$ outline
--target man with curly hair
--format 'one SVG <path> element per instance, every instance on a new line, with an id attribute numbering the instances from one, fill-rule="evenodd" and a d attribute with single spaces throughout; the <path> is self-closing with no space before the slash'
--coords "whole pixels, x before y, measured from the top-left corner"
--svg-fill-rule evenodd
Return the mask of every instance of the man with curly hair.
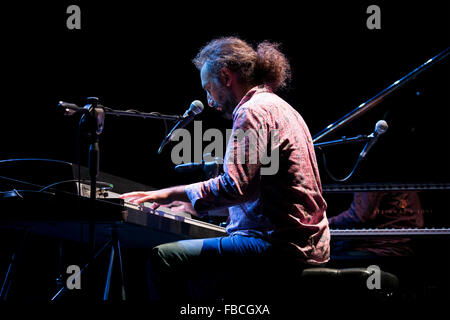
<path id="1" fill-rule="evenodd" d="M 161 245 L 152 249 L 151 260 L 152 276 L 157 286 L 152 288 L 164 297 L 172 298 L 183 296 L 183 290 L 191 288 L 187 295 L 210 300 L 228 294 L 246 296 L 260 293 L 263 297 L 277 292 L 268 283 L 278 283 L 277 276 L 283 276 L 288 280 L 305 267 L 322 265 L 329 260 L 329 230 L 324 199 L 313 144 L 309 130 L 300 114 L 274 92 L 286 86 L 291 75 L 289 62 L 277 44 L 264 41 L 254 49 L 250 44 L 236 37 L 214 39 L 201 49 L 193 61 L 200 73 L 202 87 L 206 92 L 209 106 L 222 112 L 225 118 L 233 120 L 233 132 L 242 131 L 250 134 L 244 139 L 231 138 L 228 142 L 223 168 L 224 173 L 210 180 L 183 186 L 177 186 L 154 191 L 126 193 L 121 197 L 135 203 L 153 202 L 153 208 L 176 201 L 189 202 L 198 212 L 227 207 L 229 212 L 229 222 L 226 229 L 228 236 L 217 238 L 185 240 Z M 264 165 L 259 154 L 278 154 L 279 167 L 275 173 L 264 174 Z M 186 280 L 196 281 L 196 289 L 201 288 L 200 279 L 215 283 L 193 292 L 192 287 L 180 285 Z M 170 285 L 170 281 L 176 284 L 176 288 Z"/>

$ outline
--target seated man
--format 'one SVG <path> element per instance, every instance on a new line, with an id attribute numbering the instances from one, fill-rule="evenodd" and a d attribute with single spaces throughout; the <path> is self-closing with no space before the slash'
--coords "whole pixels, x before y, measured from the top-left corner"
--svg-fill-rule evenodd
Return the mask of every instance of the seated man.
<path id="1" fill-rule="evenodd" d="M 151 256 L 152 292 L 160 294 L 159 298 L 173 299 L 185 292 L 192 298 L 195 291 L 183 284 L 185 279 L 195 281 L 199 299 L 213 299 L 229 290 L 233 296 L 238 294 L 249 297 L 254 293 L 278 295 L 268 285 L 274 275 L 290 277 L 301 273 L 301 267 L 321 265 L 329 260 L 329 229 L 325 212 L 326 208 L 312 140 L 308 128 L 300 114 L 274 92 L 285 85 L 290 75 L 289 62 L 274 43 L 262 42 L 256 50 L 243 40 L 233 37 L 213 40 L 200 50 L 194 62 L 200 73 L 202 86 L 207 94 L 208 104 L 223 113 L 224 117 L 233 120 L 233 131 L 228 143 L 223 166 L 223 174 L 203 182 L 146 192 L 132 192 L 121 196 L 133 203 L 154 202 L 153 208 L 176 201 L 190 202 L 197 212 L 229 207 L 229 222 L 226 229 L 228 236 L 217 238 L 187 240 L 160 245 L 153 249 Z M 206 285 L 204 290 L 200 289 L 200 280 L 217 280 L 223 284 L 220 288 Z M 271 157 L 270 169 L 266 166 L 269 153 Z M 239 138 L 239 132 L 243 133 L 244 138 Z"/>

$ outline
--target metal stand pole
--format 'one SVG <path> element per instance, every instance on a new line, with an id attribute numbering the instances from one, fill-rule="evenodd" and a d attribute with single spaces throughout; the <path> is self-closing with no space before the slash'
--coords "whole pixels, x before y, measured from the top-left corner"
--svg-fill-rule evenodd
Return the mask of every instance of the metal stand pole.
<path id="1" fill-rule="evenodd" d="M 14 281 L 15 272 L 17 267 L 18 260 L 20 259 L 23 249 L 28 233 L 28 229 L 26 229 L 23 236 L 22 240 L 19 246 L 16 251 L 12 254 L 10 263 L 3 282 L 0 292 L 0 301 L 5 301 L 7 298 L 11 288 L 12 284 Z"/>
<path id="2" fill-rule="evenodd" d="M 112 239 L 105 244 L 100 250 L 95 253 L 95 220 L 96 194 L 97 177 L 99 170 L 99 137 L 103 130 L 105 113 L 103 107 L 98 106 L 98 98 L 90 96 L 87 100 L 87 105 L 82 109 L 75 107 L 78 111 L 82 110 L 84 119 L 88 129 L 88 133 L 90 141 L 89 156 L 90 194 L 90 199 L 92 203 L 92 210 L 89 221 L 89 263 L 85 265 L 75 277 L 79 277 L 97 257 L 102 252 L 108 247 L 112 247 L 103 300 L 108 300 L 113 268 L 116 252 L 117 252 L 119 260 L 122 286 L 122 299 L 125 300 L 125 291 L 123 277 L 122 261 L 118 236 L 117 227 L 113 226 L 112 231 Z M 60 298 L 61 294 L 67 290 L 67 286 L 63 286 L 51 299 L 53 301 Z M 88 284 L 92 284 L 92 277 L 88 274 Z"/>
<path id="3" fill-rule="evenodd" d="M 84 271 L 88 268 L 90 264 L 94 262 L 97 257 L 107 248 L 112 245 L 112 240 L 109 240 L 104 244 L 102 248 L 97 251 L 93 256 L 77 274 L 75 274 L 74 279 L 79 278 Z M 51 299 L 51 301 L 54 301 L 59 300 L 63 293 L 67 291 L 67 287 L 65 284 Z"/>
<path id="4" fill-rule="evenodd" d="M 118 264 L 120 276 L 121 294 L 121 300 L 126 301 L 126 295 L 125 288 L 123 271 L 122 258 L 120 247 L 120 243 L 118 237 L 117 229 L 114 227 L 112 230 L 112 242 L 111 249 L 110 258 L 105 286 L 104 294 L 103 299 L 105 301 L 109 299 L 109 295 L 111 284 L 112 274 L 114 266 L 116 253 L 117 251 Z"/>

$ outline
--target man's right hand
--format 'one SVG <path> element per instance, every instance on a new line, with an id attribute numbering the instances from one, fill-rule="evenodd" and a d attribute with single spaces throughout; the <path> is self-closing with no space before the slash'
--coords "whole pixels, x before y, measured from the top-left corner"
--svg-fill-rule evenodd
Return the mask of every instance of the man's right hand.
<path id="1" fill-rule="evenodd" d="M 174 201 L 170 203 L 165 205 L 161 205 L 161 207 L 165 207 L 169 208 L 172 212 L 177 213 L 188 213 L 195 216 L 199 216 L 195 209 L 193 207 L 191 203 L 191 202 L 178 201 Z"/>

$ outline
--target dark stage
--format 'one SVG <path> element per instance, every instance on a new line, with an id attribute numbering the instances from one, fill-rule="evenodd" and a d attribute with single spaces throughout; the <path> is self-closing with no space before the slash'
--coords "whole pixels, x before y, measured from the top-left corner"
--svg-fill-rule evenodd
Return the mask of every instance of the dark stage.
<path id="1" fill-rule="evenodd" d="M 206 109 L 194 119 L 202 121 L 202 129 L 217 128 L 223 132 L 232 125 L 208 105 L 199 74 L 192 61 L 200 48 L 213 38 L 236 35 L 254 45 L 264 40 L 280 43 L 292 66 L 292 79 L 288 87 L 277 93 L 302 115 L 313 136 L 448 48 L 450 44 L 450 9 L 447 1 L 406 2 L 341 1 L 332 3 L 279 1 L 270 3 L 250 2 L 172 2 L 139 4 L 132 2 L 63 1 L 54 4 L 21 1 L 2 5 L 2 112 L 0 118 L 0 160 L 28 158 L 54 159 L 72 163 L 77 178 L 77 162 L 83 166 L 82 177 L 89 180 L 88 165 L 89 141 L 83 131 L 78 142 L 78 116 L 66 117 L 58 101 L 70 102 L 82 107 L 87 104 L 87 97 L 98 97 L 101 105 L 116 110 L 137 110 L 144 113 L 157 112 L 167 115 L 182 115 L 194 100 L 202 101 Z M 360 142 L 322 148 L 327 162 L 326 169 L 320 149 L 316 151 L 323 186 L 375 185 L 387 191 L 392 184 L 409 186 L 419 193 L 423 208 L 424 228 L 449 228 L 450 140 L 449 126 L 450 112 L 450 56 L 435 63 L 391 93 L 369 110 L 327 136 L 320 142 L 373 133 L 376 122 L 384 119 L 390 127 L 373 147 L 347 182 L 335 182 L 325 170 L 340 178 L 349 174 L 364 144 Z M 164 121 L 107 114 L 99 140 L 100 156 L 98 181 L 114 184 L 113 192 L 122 193 L 147 188 L 159 188 L 195 182 L 205 178 L 201 172 L 176 173 L 171 157 L 172 146 L 168 144 L 160 154 L 156 153 L 164 136 Z M 448 301 L 450 283 L 449 234 L 443 236 L 413 237 L 414 255 L 402 258 L 330 260 L 329 268 L 365 268 L 372 263 L 396 275 L 400 282 L 400 291 L 390 304 L 410 303 L 424 305 Z M 77 236 L 61 241 L 53 234 L 42 232 L 28 234 L 13 274 L 14 278 L 5 303 L 29 302 L 47 304 L 59 288 L 56 279 L 63 269 L 63 282 L 67 279 L 66 268 L 70 265 L 83 266 L 89 259 L 89 243 L 76 241 L 81 229 L 76 229 Z M 154 245 L 176 239 L 162 233 L 153 235 L 146 246 L 123 246 L 122 255 L 128 303 L 147 304 L 148 290 L 145 280 L 147 251 Z M 102 301 L 109 255 L 109 249 L 97 259 L 81 282 L 81 290 L 68 290 L 59 301 L 86 303 Z M 26 228 L 14 222 L 15 207 L 3 199 L 1 232 L 0 280 L 6 277 L 12 256 L 20 245 Z M 352 199 L 352 190 L 336 192 L 324 188 L 328 218 L 348 209 Z M 21 179 L 37 177 L 46 184 L 55 182 L 53 169 L 39 164 L 31 164 Z M 367 8 L 375 3 L 381 10 L 380 29 L 369 29 Z M 71 4 L 80 8 L 80 28 L 69 29 L 67 24 L 71 14 L 66 11 Z M 117 267 L 113 274 L 110 300 L 120 301 Z M 21 170 L 0 161 L 0 175 L 15 178 L 8 175 Z M 42 202 L 37 201 L 34 215 L 47 211 Z M 57 202 L 58 209 L 66 210 L 66 202 Z M 96 246 L 97 250 L 104 239 L 98 236 Z M 123 235 L 140 237 L 131 230 Z M 179 308 L 171 313 L 180 318 Z M 62 245 L 63 253 L 61 261 L 58 254 Z M 3 191 L 8 191 L 6 184 L 1 184 Z M 193 132 L 192 123 L 185 128 Z M 203 141 L 202 150 L 209 142 Z"/>

